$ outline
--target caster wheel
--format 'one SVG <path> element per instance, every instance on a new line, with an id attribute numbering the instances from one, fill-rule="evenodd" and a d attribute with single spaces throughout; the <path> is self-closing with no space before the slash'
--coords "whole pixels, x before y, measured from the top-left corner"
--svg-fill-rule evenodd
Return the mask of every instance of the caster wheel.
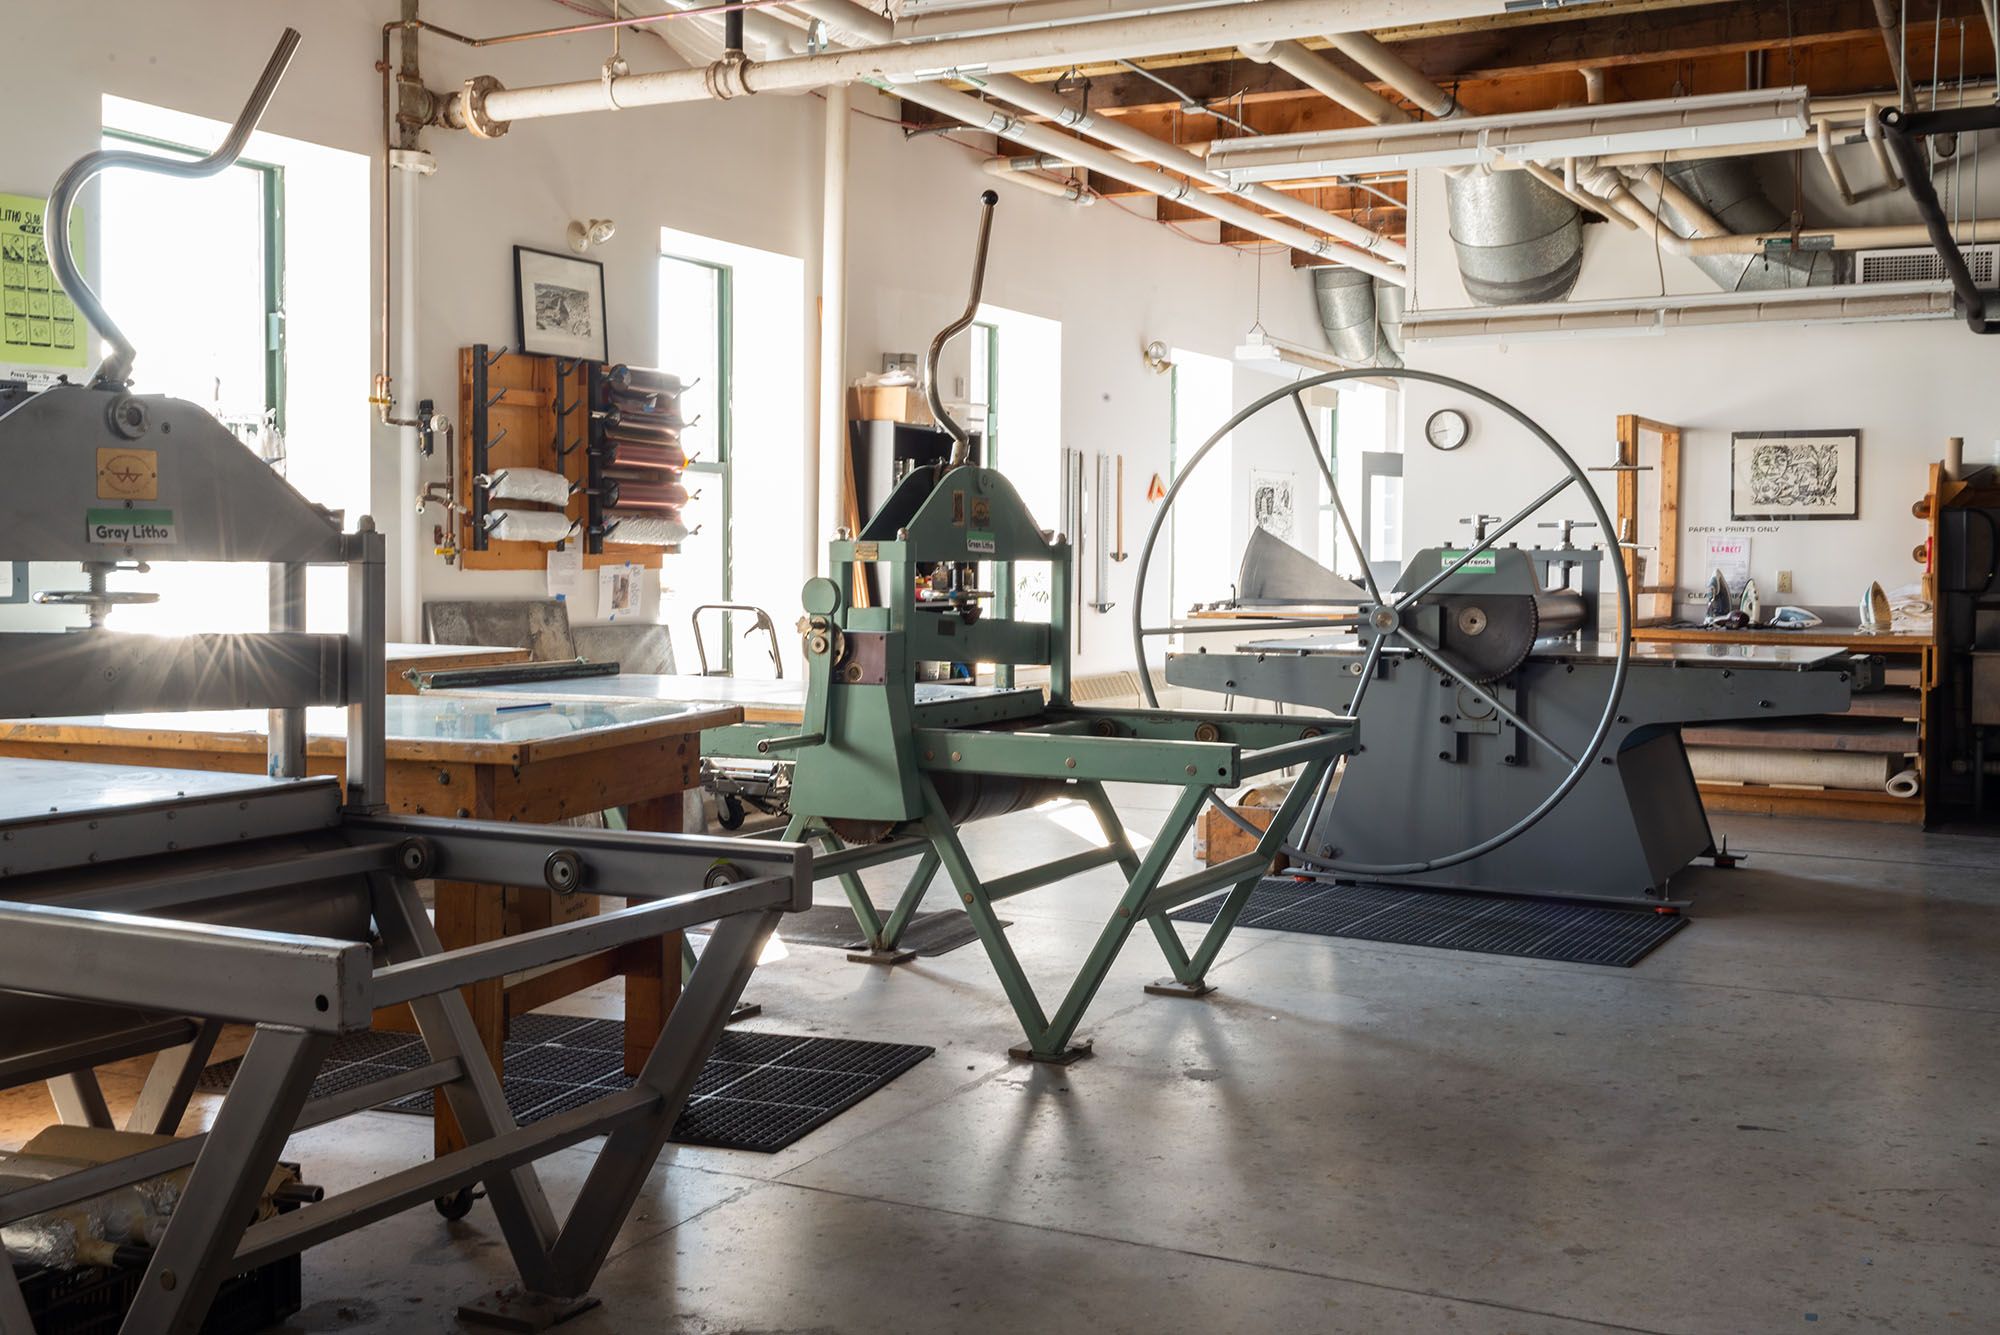
<path id="1" fill-rule="evenodd" d="M 717 814 L 717 822 L 723 829 L 734 830 L 741 828 L 746 817 L 746 811 L 741 801 L 732 794 L 724 797 Z"/>
<path id="2" fill-rule="evenodd" d="M 468 1216 L 475 1201 L 484 1194 L 471 1187 L 465 1187 L 452 1194 L 434 1199 L 434 1207 L 440 1216 L 449 1221 L 458 1221 Z"/>

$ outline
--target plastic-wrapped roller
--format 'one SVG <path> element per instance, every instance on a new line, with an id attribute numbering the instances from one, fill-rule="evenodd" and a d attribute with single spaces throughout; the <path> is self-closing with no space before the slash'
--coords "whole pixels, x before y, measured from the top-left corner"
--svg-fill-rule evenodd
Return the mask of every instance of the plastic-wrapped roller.
<path id="1" fill-rule="evenodd" d="M 614 443 L 606 463 L 613 468 L 636 471 L 683 470 L 686 464 L 685 454 L 678 444 L 658 444 L 647 442 L 620 441 Z"/>
<path id="2" fill-rule="evenodd" d="M 499 508 L 487 512 L 486 527 L 488 536 L 493 539 L 542 543 L 562 542 L 573 536 L 576 526 L 566 515 L 553 512 L 506 508 Z"/>
<path id="3" fill-rule="evenodd" d="M 605 374 L 608 383 L 617 389 L 631 389 L 678 396 L 682 389 L 680 377 L 661 370 L 632 367 L 620 364 L 609 367 Z"/>
<path id="4" fill-rule="evenodd" d="M 677 508 L 687 503 L 690 493 L 676 482 L 654 482 L 620 477 L 613 479 L 617 491 L 612 503 L 619 508 L 642 508 L 646 509 Z"/>
<path id="5" fill-rule="evenodd" d="M 538 468 L 505 468 L 492 473 L 486 483 L 490 499 L 527 501 L 560 506 L 566 504 L 573 485 L 562 474 Z"/>
<path id="6" fill-rule="evenodd" d="M 678 544 L 688 536 L 688 530 L 675 513 L 629 513 L 613 511 L 607 517 L 606 541 L 616 543 L 662 546 Z"/>

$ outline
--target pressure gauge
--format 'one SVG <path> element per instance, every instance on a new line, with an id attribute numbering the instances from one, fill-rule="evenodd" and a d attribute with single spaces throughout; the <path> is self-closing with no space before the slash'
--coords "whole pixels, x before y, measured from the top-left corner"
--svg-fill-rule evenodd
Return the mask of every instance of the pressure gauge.
<path id="1" fill-rule="evenodd" d="M 1461 447 L 1469 439 L 1470 426 L 1468 418 L 1464 413 L 1454 409 L 1441 409 L 1431 415 L 1425 424 L 1425 436 L 1431 446 L 1442 451 L 1452 451 Z"/>

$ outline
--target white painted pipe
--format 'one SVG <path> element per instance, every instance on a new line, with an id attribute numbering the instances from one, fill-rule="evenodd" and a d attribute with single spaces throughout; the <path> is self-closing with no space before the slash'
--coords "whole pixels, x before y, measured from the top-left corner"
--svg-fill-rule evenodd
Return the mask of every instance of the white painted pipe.
<path id="1" fill-rule="evenodd" d="M 1021 165 L 1021 160 L 1004 156 L 989 157 L 982 165 L 987 173 L 1010 183 L 1054 197 L 1087 206 L 1096 202 L 1079 181 L 1072 179 L 1059 180 L 1040 174 L 1049 155 L 1037 155 L 1026 160 L 1029 165 Z"/>
<path id="2" fill-rule="evenodd" d="M 1293 41 L 1245 44 L 1239 48 L 1242 54 L 1254 61 L 1273 65 L 1324 96 L 1376 124 L 1407 122 L 1410 118 L 1404 110 L 1384 98 L 1362 81 L 1348 74 L 1322 55 Z"/>
<path id="3" fill-rule="evenodd" d="M 1606 200 L 1591 193 L 1572 179 L 1566 179 L 1539 163 L 1530 161 L 1523 164 L 1526 170 L 1544 185 L 1556 191 L 1580 206 L 1602 218 L 1628 230 L 1636 229 L 1636 223 Z"/>
<path id="4" fill-rule="evenodd" d="M 1157 139 L 1118 120 L 1080 112 L 1044 85 L 1005 74 L 977 80 L 986 93 L 1134 156 L 1184 174 L 1206 184 L 1239 193 L 1243 199 L 1398 266 L 1372 268 L 1367 271 L 1399 285 L 1408 282 L 1401 267 L 1409 260 L 1405 245 L 1297 197 L 1259 184 L 1237 189 L 1196 154 Z M 848 0 L 801 0 L 795 7 L 826 22 L 835 39 L 877 43 L 888 38 L 889 22 Z M 1347 250 L 1329 250 L 1323 242 L 1307 249 L 1356 268 Z M 915 101 L 914 85 L 899 85 L 890 91 Z M 1193 193 L 1184 183 L 1174 182 L 1174 198 Z M 1263 223 L 1268 220 L 1251 210 L 1237 210 Z M 1282 0 L 1257 0 L 1258 9 Z M 1064 144 L 1077 142 L 1061 135 L 1056 138 Z M 1066 153 L 1065 148 L 1043 149 L 1049 152 Z"/>
<path id="5" fill-rule="evenodd" d="M 1334 46 L 1435 118 L 1444 119 L 1458 114 L 1459 108 L 1455 98 L 1423 75 L 1387 46 L 1365 31 L 1349 30 L 1335 33 L 1329 39 Z M 1370 24 L 1364 27 L 1379 27 L 1388 25 Z"/>
<path id="6" fill-rule="evenodd" d="M 935 84 L 913 84 L 894 88 L 895 94 L 960 121 L 969 127 L 1008 138 L 1040 152 L 1060 155 L 1092 171 L 1118 179 L 1269 240 L 1348 265 L 1398 285 L 1407 284 L 1407 273 L 1401 267 L 1354 249 L 1333 244 L 1321 236 L 1265 216 L 1227 197 L 1206 195 L 1187 182 L 1121 158 L 1115 154 L 1033 122 L 1021 120 L 990 104 Z"/>
<path id="7" fill-rule="evenodd" d="M 1024 28 L 1091 22 L 1120 17 L 1134 17 L 1197 9 L 1220 9 L 1237 3 L 1241 0 L 1029 0 L 1025 2 L 920 11 L 895 20 L 892 40 L 907 41 L 979 35 Z"/>
<path id="8" fill-rule="evenodd" d="M 845 392 L 845 352 L 847 240 L 846 198 L 851 126 L 849 89 L 841 84 L 826 90 L 823 171 L 823 203 L 816 454 L 806 470 L 804 521 L 813 537 L 803 555 L 807 578 L 821 572 L 828 547 L 841 523 L 841 506 L 846 475 L 847 439 Z"/>
<path id="9" fill-rule="evenodd" d="M 404 400 L 399 417 L 408 424 L 397 427 L 397 571 L 399 639 L 409 643 L 421 642 L 421 566 L 423 510 L 416 499 L 423 493 L 419 435 L 415 420 L 419 374 L 418 319 L 419 190 L 425 171 L 413 165 L 391 172 L 392 179 L 399 179 L 395 254 L 383 260 L 393 264 L 397 298 L 397 376 Z M 448 524 L 454 517 L 447 511 Z"/>
<path id="10" fill-rule="evenodd" d="M 1928 228 L 1920 224 L 1856 227 L 1804 228 L 1801 234 L 1816 239 L 1823 237 L 1830 238 L 1826 248 L 1845 251 L 1883 247 L 1928 246 L 1932 245 Z M 1687 244 L 1690 255 L 1714 255 L 1763 254 L 1767 243 L 1789 241 L 1793 235 L 1789 230 L 1756 234 L 1737 234 L 1697 238 Z M 1963 223 L 1953 229 L 1960 244 L 1981 244 L 2000 241 L 2000 219 L 1982 219 L 1977 224 Z"/>
<path id="11" fill-rule="evenodd" d="M 483 99 L 483 111 L 491 120 L 507 121 L 826 86 L 834 83 L 958 77 L 1169 54 L 1210 45 L 1284 40 L 1335 28 L 1354 29 L 1499 14 L 1502 0 L 1259 0 L 1223 8 L 1218 14 L 1192 10 L 906 45 L 887 45 L 762 62 L 718 63 L 705 69 L 663 71 L 490 92 Z"/>

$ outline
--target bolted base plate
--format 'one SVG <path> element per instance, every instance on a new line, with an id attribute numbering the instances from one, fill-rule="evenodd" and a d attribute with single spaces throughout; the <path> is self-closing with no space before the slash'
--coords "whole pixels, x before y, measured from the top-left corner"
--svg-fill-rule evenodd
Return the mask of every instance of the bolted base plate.
<path id="1" fill-rule="evenodd" d="M 458 1321 L 478 1329 L 530 1333 L 548 1330 L 601 1305 L 600 1300 L 592 1296 L 563 1298 L 527 1292 L 516 1287 L 496 1291 L 474 1302 L 463 1305 L 458 1310 Z"/>
<path id="2" fill-rule="evenodd" d="M 1196 998 L 1204 996 L 1216 990 L 1214 986 L 1203 981 L 1188 983 L 1172 977 L 1165 977 L 1145 985 L 1143 990 L 1150 995 L 1186 998 Z"/>
<path id="3" fill-rule="evenodd" d="M 727 1023 L 731 1024 L 761 1015 L 764 1009 L 760 1002 L 739 1001 L 733 1009 Z"/>
<path id="4" fill-rule="evenodd" d="M 881 966 L 893 966 L 916 958 L 916 951 L 898 948 L 887 950 L 848 951 L 846 957 L 851 962 Z"/>
<path id="5" fill-rule="evenodd" d="M 1076 1040 L 1058 1053 L 1039 1053 L 1027 1044 L 1017 1045 L 1009 1049 L 1009 1056 L 1016 1060 L 1031 1061 L 1056 1065 L 1069 1065 L 1092 1054 L 1093 1040 Z"/>

